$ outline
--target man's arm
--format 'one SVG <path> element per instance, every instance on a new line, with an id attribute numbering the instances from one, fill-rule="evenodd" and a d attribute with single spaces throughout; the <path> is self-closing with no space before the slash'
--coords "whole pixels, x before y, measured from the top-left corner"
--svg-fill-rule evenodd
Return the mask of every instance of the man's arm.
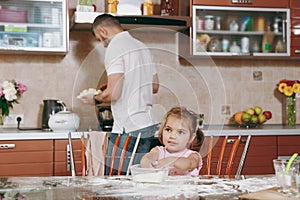
<path id="1" fill-rule="evenodd" d="M 156 74 L 154 75 L 153 76 L 153 94 L 157 93 L 159 89 L 159 82 L 158 75 Z"/>
<path id="2" fill-rule="evenodd" d="M 95 96 L 94 98 L 98 101 L 107 103 L 112 102 L 113 102 L 119 99 L 122 93 L 122 90 L 124 78 L 124 74 L 122 73 L 115 73 L 117 74 L 112 74 L 108 76 L 107 88 L 100 94 Z"/>

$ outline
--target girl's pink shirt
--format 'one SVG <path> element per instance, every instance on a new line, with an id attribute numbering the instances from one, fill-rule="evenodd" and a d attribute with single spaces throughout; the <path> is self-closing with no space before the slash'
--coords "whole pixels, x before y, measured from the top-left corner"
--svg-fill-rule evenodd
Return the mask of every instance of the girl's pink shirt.
<path id="1" fill-rule="evenodd" d="M 171 157 L 187 157 L 193 153 L 195 153 L 199 155 L 199 162 L 198 167 L 191 171 L 187 172 L 175 168 L 171 168 L 169 171 L 169 175 L 185 175 L 198 176 L 201 168 L 202 168 L 202 158 L 200 154 L 198 152 L 190 150 L 191 149 L 186 149 L 180 152 L 172 153 L 168 152 L 166 148 L 163 146 L 159 146 L 155 147 L 159 150 L 159 155 L 158 160 L 160 160 L 164 158 Z"/>

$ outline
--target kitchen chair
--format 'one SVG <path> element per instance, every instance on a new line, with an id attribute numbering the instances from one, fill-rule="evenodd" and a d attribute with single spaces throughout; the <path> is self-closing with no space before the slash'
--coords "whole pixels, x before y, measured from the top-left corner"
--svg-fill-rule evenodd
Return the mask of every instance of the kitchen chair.
<path id="1" fill-rule="evenodd" d="M 75 166 L 75 162 L 73 153 L 72 140 L 71 132 L 69 132 L 68 135 L 68 140 L 69 152 L 70 160 L 71 170 L 71 174 L 72 176 L 76 176 Z"/>
<path id="2" fill-rule="evenodd" d="M 117 175 L 121 175 L 122 169 L 126 156 L 126 152 L 128 148 L 130 141 L 133 137 L 129 135 L 125 138 L 125 142 L 122 148 L 119 145 L 120 139 L 120 134 L 116 139 L 113 148 L 109 165 L 109 171 L 108 175 L 111 176 L 113 175 L 114 169 L 117 169 Z M 86 158 L 87 153 L 86 142 L 86 138 L 82 135 L 81 139 L 82 143 L 82 152 L 81 156 L 82 162 L 82 176 L 84 176 L 88 175 L 87 173 L 88 169 L 87 160 L 87 156 Z M 132 164 L 135 157 L 135 153 L 136 153 L 139 142 L 140 141 L 141 133 L 139 133 L 136 139 L 134 146 L 133 151 L 130 157 L 129 163 L 127 168 L 126 175 L 129 175 L 129 169 Z M 120 156 L 116 156 L 118 148 L 122 149 L 121 154 Z M 107 162 L 102 164 L 107 165 Z M 106 151 L 104 154 L 106 158 L 106 153 Z M 105 161 L 107 159 L 105 158 L 104 158 Z M 117 164 L 117 166 L 114 165 Z"/>
<path id="3" fill-rule="evenodd" d="M 131 139 L 132 139 L 132 137 L 129 133 L 126 138 L 124 144 L 124 145 L 122 148 L 121 155 L 118 157 L 116 156 L 118 148 L 121 148 L 119 147 L 120 137 L 122 136 L 118 135 L 117 137 L 114 144 L 110 161 L 109 168 L 109 176 L 113 175 L 114 171 L 114 169 L 117 169 L 117 175 L 121 175 L 124 162 L 126 157 L 126 153 Z M 129 169 L 133 162 L 138 145 L 140 140 L 141 134 L 142 133 L 139 133 L 136 139 L 132 154 L 131 154 L 129 162 L 126 173 L 126 175 L 129 175 Z M 119 161 L 117 165 L 116 167 L 115 164 L 115 163 L 118 158 Z"/>
<path id="4" fill-rule="evenodd" d="M 206 137 L 204 142 L 203 147 L 200 151 L 201 155 L 208 155 L 203 158 L 203 163 L 207 162 L 203 166 L 206 175 L 219 175 L 217 176 L 225 175 L 232 176 L 235 169 L 236 169 L 235 175 L 237 176 L 241 175 L 241 173 L 247 153 L 251 137 L 252 136 L 248 135 L 245 140 L 243 136 L 227 136 L 223 137 L 217 136 L 212 136 Z M 203 151 L 207 151 L 204 154 Z M 223 166 L 226 165 L 226 168 Z"/>

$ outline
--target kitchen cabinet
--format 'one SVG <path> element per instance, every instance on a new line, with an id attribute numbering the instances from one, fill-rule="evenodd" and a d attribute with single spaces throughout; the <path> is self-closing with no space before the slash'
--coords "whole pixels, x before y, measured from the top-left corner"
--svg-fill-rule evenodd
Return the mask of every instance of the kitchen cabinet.
<path id="1" fill-rule="evenodd" d="M 251 0 L 190 0 L 192 1 L 192 5 L 200 5 L 219 6 L 226 6 L 245 7 L 254 7 L 273 8 L 289 8 L 289 0 L 271 1 Z M 298 0 L 294 0 L 296 1 Z"/>
<path id="2" fill-rule="evenodd" d="M 68 10 L 67 5 L 68 1 L 62 0 L 11 0 L 9 1 L 1 1 L 0 18 L 0 51 L 3 53 L 38 53 L 51 54 L 49 53 L 65 54 L 68 50 L 69 37 Z"/>
<path id="3" fill-rule="evenodd" d="M 206 56 L 258 56 L 262 57 L 269 56 L 290 56 L 290 12 L 289 8 L 266 8 L 254 7 L 216 6 L 192 5 L 192 56 Z M 195 1 L 196 3 L 202 1 Z"/>
<path id="4" fill-rule="evenodd" d="M 11 176 L 52 176 L 53 172 L 53 140 L 22 140 L 18 141 L 10 140 L 0 141 L 0 177 Z"/>
<path id="5" fill-rule="evenodd" d="M 71 176 L 71 163 L 68 145 L 68 140 L 62 139 L 64 140 L 55 140 L 54 145 L 54 176 Z M 75 167 L 76 175 L 78 176 L 82 175 L 81 173 L 82 169 L 81 156 L 81 143 L 80 139 L 73 139 L 72 142 L 73 154 L 75 162 Z"/>
<path id="6" fill-rule="evenodd" d="M 244 165 L 244 167 L 242 171 L 242 174 L 275 174 L 274 170 L 272 160 L 277 158 L 277 136 L 253 136 L 251 139 Z"/>
<path id="7" fill-rule="evenodd" d="M 300 4 L 299 0 L 290 0 L 290 5 L 291 19 L 291 27 L 290 25 L 291 31 L 291 56 L 295 57 L 300 56 Z"/>
<path id="8" fill-rule="evenodd" d="M 289 157 L 295 153 L 300 153 L 300 136 L 278 136 L 278 156 L 283 157 L 281 156 Z"/>

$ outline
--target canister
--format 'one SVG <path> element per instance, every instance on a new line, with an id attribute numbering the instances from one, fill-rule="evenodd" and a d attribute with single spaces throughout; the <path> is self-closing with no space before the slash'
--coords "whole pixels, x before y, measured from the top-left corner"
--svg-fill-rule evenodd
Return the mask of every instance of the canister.
<path id="1" fill-rule="evenodd" d="M 242 53 L 249 53 L 249 37 L 242 37 L 241 42 L 241 49 Z"/>
<path id="2" fill-rule="evenodd" d="M 108 0 L 108 13 L 114 14 L 117 13 L 117 6 L 119 2 L 118 0 Z"/>
<path id="3" fill-rule="evenodd" d="M 207 15 L 205 16 L 205 20 L 204 24 L 205 30 L 213 30 L 214 28 L 214 17 L 211 15 Z"/>

